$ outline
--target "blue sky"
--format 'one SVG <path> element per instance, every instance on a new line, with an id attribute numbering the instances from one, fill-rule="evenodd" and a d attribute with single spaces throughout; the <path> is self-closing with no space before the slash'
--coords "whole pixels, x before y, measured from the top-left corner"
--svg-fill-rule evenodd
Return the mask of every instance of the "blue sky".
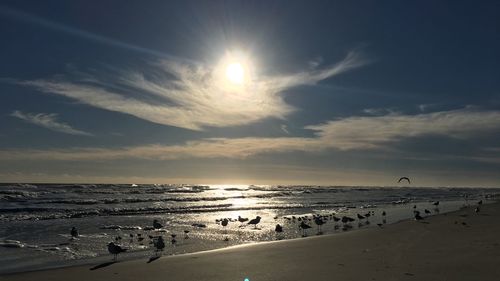
<path id="1" fill-rule="evenodd" d="M 399 176 L 409 176 L 417 186 L 500 186 L 500 4 L 496 1 L 317 1 L 310 3 L 294 1 L 3 1 L 0 5 L 0 99 L 0 177 L 2 181 L 208 183 L 393 185 Z M 245 72 L 244 84 L 231 83 L 224 74 L 232 63 L 241 64 Z"/>

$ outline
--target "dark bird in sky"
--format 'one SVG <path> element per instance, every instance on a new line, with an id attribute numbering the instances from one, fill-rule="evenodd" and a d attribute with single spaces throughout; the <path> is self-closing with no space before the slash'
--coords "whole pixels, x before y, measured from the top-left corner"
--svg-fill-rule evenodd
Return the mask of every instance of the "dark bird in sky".
<path id="1" fill-rule="evenodd" d="M 114 260 L 118 259 L 117 258 L 117 255 L 123 252 L 126 252 L 127 250 L 128 249 L 124 249 L 118 245 L 117 245 L 112 242 L 111 242 L 107 245 L 108 249 L 109 253 L 110 253 L 114 255 Z"/>
<path id="2" fill-rule="evenodd" d="M 404 180 L 405 180 L 409 183 L 407 184 L 411 184 L 410 179 L 407 177 L 402 177 L 398 180 L 398 184 L 399 183 Z"/>
<path id="3" fill-rule="evenodd" d="M 259 223 L 260 223 L 261 218 L 262 217 L 258 216 L 256 218 L 249 221 L 248 224 L 253 224 L 254 226 L 255 229 L 257 225 Z"/>
<path id="4" fill-rule="evenodd" d="M 153 220 L 153 225 L 154 229 L 159 229 L 163 228 L 163 225 L 156 219 Z"/>
<path id="5" fill-rule="evenodd" d="M 79 233 L 77 229 L 75 228 L 77 227 L 72 227 L 71 231 L 70 232 L 70 233 L 73 238 L 77 238 L 79 235 Z"/>

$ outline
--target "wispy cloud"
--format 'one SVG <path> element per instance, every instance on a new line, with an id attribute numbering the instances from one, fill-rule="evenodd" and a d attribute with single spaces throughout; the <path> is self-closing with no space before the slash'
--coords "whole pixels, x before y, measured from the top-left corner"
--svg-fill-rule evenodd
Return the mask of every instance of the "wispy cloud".
<path id="1" fill-rule="evenodd" d="M 74 135 L 93 136 L 92 134 L 84 131 L 78 130 L 65 123 L 63 123 L 57 120 L 57 114 L 53 113 L 48 114 L 46 113 L 26 113 L 16 110 L 9 115 L 23 120 L 29 123 L 46 128 L 53 131 Z"/>
<path id="2" fill-rule="evenodd" d="M 328 122 L 323 124 L 309 126 L 305 127 L 315 132 L 314 137 L 244 138 L 213 138 L 187 142 L 181 145 L 151 145 L 121 148 L 117 149 L 91 148 L 83 148 L 21 151 L 9 150 L 0 151 L 1 158 L 7 160 L 29 159 L 34 160 L 106 160 L 132 158 L 159 160 L 165 160 L 187 158 L 244 158 L 265 153 L 278 153 L 298 151 L 313 153 L 320 152 L 330 149 L 343 150 L 365 150 L 384 149 L 399 141 L 409 138 L 430 135 L 438 135 L 466 140 L 470 140 L 488 133 L 500 131 L 500 111 L 480 111 L 467 109 L 413 115 L 394 114 L 385 116 L 369 117 L 352 117 Z M 495 161 L 500 158 L 497 154 L 486 150 L 484 154 L 471 156 L 470 160 L 483 161 Z"/>
<path id="3" fill-rule="evenodd" d="M 357 149 L 367 149 L 379 147 L 407 138 L 429 135 L 437 135 L 455 138 L 467 139 L 472 138 L 483 133 L 500 130 L 500 111 L 481 111 L 468 108 L 463 109 L 414 115 L 404 115 L 396 113 L 383 116 L 369 117 L 350 117 L 345 119 L 334 121 L 330 121 L 320 125 L 306 126 L 307 129 L 318 131 L 317 136 L 323 140 L 342 150 Z"/>
<path id="4" fill-rule="evenodd" d="M 35 88 L 43 92 L 61 95 L 98 108 L 129 114 L 151 122 L 195 130 L 201 130 L 205 127 L 222 127 L 248 124 L 267 118 L 283 119 L 296 109 L 283 100 L 283 92 L 290 88 L 302 85 L 314 85 L 320 81 L 361 66 L 368 62 L 352 51 L 342 61 L 330 67 L 309 69 L 302 72 L 284 75 L 251 77 L 242 87 L 227 86 L 227 81 L 221 81 L 221 67 L 210 67 L 200 63 L 190 63 L 173 59 L 165 59 L 149 65 L 149 69 L 145 71 L 117 71 L 113 75 L 95 74 L 81 74 L 75 79 L 65 78 L 18 81 L 19 84 Z"/>

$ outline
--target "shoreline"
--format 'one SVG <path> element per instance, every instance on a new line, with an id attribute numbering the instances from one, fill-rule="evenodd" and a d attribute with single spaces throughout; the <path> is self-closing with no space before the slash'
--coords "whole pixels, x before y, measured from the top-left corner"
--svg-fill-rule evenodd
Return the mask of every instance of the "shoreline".
<path id="1" fill-rule="evenodd" d="M 174 270 L 177 280 L 226 280 L 242 280 L 246 277 L 227 279 L 214 271 L 206 271 L 214 277 L 203 279 L 203 270 L 190 270 L 192 266 L 206 268 L 207 264 L 213 264 L 213 260 L 219 260 L 221 264 L 217 268 L 222 271 L 229 271 L 233 276 L 238 273 L 230 268 L 238 266 L 238 260 L 229 256 L 236 256 L 243 260 L 243 264 L 250 264 L 248 273 L 262 274 L 276 277 L 285 274 L 268 268 L 268 273 L 262 272 L 261 267 L 267 267 L 271 256 L 271 263 L 275 262 L 281 255 L 276 256 L 276 249 L 283 253 L 286 259 L 291 259 L 294 265 L 299 260 L 313 267 L 317 264 L 329 265 L 324 263 L 324 259 L 341 259 L 337 264 L 356 263 L 356 256 L 362 257 L 375 252 L 368 247 L 359 252 L 359 244 L 364 245 L 375 236 L 384 241 L 391 243 L 389 238 L 401 239 L 404 233 L 409 234 L 405 243 L 391 248 L 379 250 L 402 254 L 410 249 L 419 238 L 419 230 L 424 230 L 426 234 L 432 236 L 441 232 L 451 236 L 455 235 L 459 232 L 449 230 L 474 230 L 476 223 L 487 224 L 491 220 L 490 216 L 500 217 L 500 203 L 498 202 L 481 206 L 483 213 L 475 214 L 472 207 L 426 218 L 425 223 L 421 223 L 410 220 L 404 220 L 385 226 L 381 229 L 377 227 L 366 228 L 353 231 L 277 241 L 270 241 L 238 245 L 198 252 L 188 253 L 178 255 L 164 256 L 149 264 L 145 259 L 124 260 L 102 267 L 97 270 L 89 270 L 89 264 L 0 275 L 0 280 L 32 280 L 37 279 L 64 280 L 67 274 L 79 273 L 75 280 L 165 280 L 154 276 L 145 276 L 140 273 L 151 270 L 171 275 L 171 264 L 183 264 Z M 484 232 L 478 232 L 479 236 L 470 236 L 460 237 L 459 241 L 466 241 L 472 238 L 474 242 L 481 235 L 491 238 L 492 233 L 498 235 L 500 231 L 500 223 L 498 222 Z M 331 256 L 322 244 L 336 244 L 333 249 L 340 247 L 344 250 Z M 481 278 L 473 279 L 455 279 L 458 280 L 493 280 L 494 274 L 486 275 Z M 451 246 L 441 252 L 451 251 L 447 258 L 457 258 L 453 253 L 455 251 Z M 423 246 L 435 243 L 439 236 L 427 241 L 421 241 Z M 484 263 L 491 264 L 491 260 L 500 262 L 500 255 L 497 254 Z M 398 276 L 402 278 L 423 274 L 409 271 L 406 275 Z M 497 242 L 490 243 L 496 251 L 500 250 Z M 278 262 L 281 266 L 290 267 L 290 262 Z M 480 267 L 486 264 L 476 261 L 469 261 Z M 255 260 L 249 257 L 254 254 L 263 258 Z M 424 258 L 432 257 L 432 252 L 425 252 Z M 358 251 L 351 254 L 349 249 L 358 247 Z M 379 258 L 387 259 L 388 255 L 375 255 Z M 294 279 L 295 273 L 287 280 L 306 280 L 304 279 Z M 297 253 L 309 258 L 293 257 Z M 438 224 L 445 222 L 449 224 L 445 227 Z M 458 224 L 448 222 L 454 219 Z M 435 227 L 435 233 L 428 231 Z M 278 280 L 266 278 L 258 280 Z M 391 262 L 385 265 L 391 267 Z M 491 242 L 487 238 L 482 240 Z M 114 279 L 114 275 L 121 276 Z M 468 215 L 463 218 L 459 215 Z M 496 222 L 494 217 L 491 222 Z M 357 274 L 355 271 L 349 274 Z M 420 251 L 417 246 L 415 250 Z M 379 271 L 384 269 L 383 265 Z M 127 276 L 123 277 L 125 271 Z M 459 247 L 464 245 L 455 245 Z"/>
<path id="2" fill-rule="evenodd" d="M 229 249 L 236 247 L 251 246 L 251 245 L 287 241 L 299 239 L 307 239 L 312 237 L 348 234 L 354 232 L 361 231 L 377 227 L 376 224 L 365 225 L 361 228 L 356 226 L 352 229 L 345 231 L 336 230 L 335 232 L 329 232 L 322 235 L 311 234 L 306 237 L 295 236 L 291 238 L 289 237 L 282 237 L 282 239 L 251 241 L 235 244 L 231 241 L 211 247 L 199 250 L 184 252 L 175 252 L 163 255 L 162 258 L 186 255 L 200 253 Z M 0 276 L 13 274 L 49 270 L 61 269 L 70 267 L 85 266 L 90 266 L 100 263 L 109 262 L 111 259 L 109 254 L 79 259 L 72 259 L 61 261 L 53 261 L 45 263 L 41 263 L 34 266 L 28 267 L 27 266 L 4 271 L 0 272 Z M 128 252 L 119 257 L 119 262 L 127 262 L 139 260 L 145 260 L 149 258 L 151 253 L 151 249 L 145 249 Z M 425 217 L 430 217 L 456 212 L 460 210 L 456 205 L 454 209 L 445 211 L 438 214 L 433 214 Z M 412 219 L 406 218 L 401 218 L 395 221 L 389 221 L 385 226 L 397 224 Z M 388 204 L 386 210 L 400 204 Z M 429 203 L 426 201 L 418 201 L 413 203 L 418 204 Z M 494 200 L 488 200 L 485 204 L 491 204 L 495 202 Z M 456 203 L 460 201 L 442 201 L 442 203 L 452 202 Z M 410 204 L 402 204 L 402 206 L 407 206 L 410 211 Z M 376 209 L 385 209 L 377 205 Z M 315 229 L 314 223 L 310 223 Z M 216 244 L 222 241 L 215 241 Z M 361 212 L 364 209 L 360 208 Z"/>

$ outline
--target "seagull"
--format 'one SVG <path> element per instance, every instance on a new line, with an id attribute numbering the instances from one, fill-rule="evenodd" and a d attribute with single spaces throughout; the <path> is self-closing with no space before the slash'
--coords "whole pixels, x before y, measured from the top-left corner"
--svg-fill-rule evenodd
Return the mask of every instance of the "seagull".
<path id="1" fill-rule="evenodd" d="M 283 228 L 280 224 L 276 224 L 275 228 L 275 232 L 278 233 L 279 233 L 283 232 Z"/>
<path id="2" fill-rule="evenodd" d="M 335 216 L 333 216 L 333 220 L 336 222 L 340 221 L 341 219 Z"/>
<path id="3" fill-rule="evenodd" d="M 344 216 L 343 215 L 342 219 L 341 219 L 344 224 L 347 223 L 355 221 L 356 220 L 350 217 Z"/>
<path id="4" fill-rule="evenodd" d="M 325 222 L 319 217 L 316 217 L 314 220 L 315 223 L 318 227 L 318 233 L 316 234 L 322 234 L 321 227 Z"/>
<path id="5" fill-rule="evenodd" d="M 110 242 L 107 246 L 110 253 L 114 255 L 114 259 L 116 262 L 117 256 L 117 255 L 123 252 L 127 251 L 127 249 L 124 249 L 118 245 L 117 245 L 112 242 Z"/>
<path id="6" fill-rule="evenodd" d="M 227 218 L 225 218 L 221 221 L 221 225 L 224 227 L 226 227 L 228 225 L 229 221 Z"/>
<path id="7" fill-rule="evenodd" d="M 165 244 L 162 236 L 160 236 L 154 241 L 154 245 L 156 249 L 155 251 L 157 255 L 159 251 L 163 251 L 164 247 L 165 249 Z"/>
<path id="8" fill-rule="evenodd" d="M 77 238 L 79 235 L 79 233 L 77 229 L 75 228 L 77 227 L 72 227 L 71 231 L 70 232 L 70 233 L 72 237 L 73 238 Z"/>
<path id="9" fill-rule="evenodd" d="M 188 235 L 190 231 L 188 230 L 184 230 L 185 235 L 184 238 L 185 239 L 189 239 L 189 236 Z"/>
<path id="10" fill-rule="evenodd" d="M 365 217 L 359 214 L 357 214 L 357 218 L 360 220 L 365 219 Z"/>
<path id="11" fill-rule="evenodd" d="M 159 229 L 163 228 L 163 226 L 160 222 L 159 224 L 159 221 L 156 219 L 153 220 L 153 225 L 154 229 Z"/>
<path id="12" fill-rule="evenodd" d="M 426 209 L 423 211 L 427 214 L 431 214 L 431 212 L 427 209 Z"/>
<path id="13" fill-rule="evenodd" d="M 414 216 L 415 220 L 419 221 L 417 220 L 422 220 L 425 219 L 421 216 L 419 211 L 415 211 L 415 215 Z"/>
<path id="14" fill-rule="evenodd" d="M 440 202 L 438 201 L 435 202 L 431 204 L 435 205 L 433 206 L 438 206 Z"/>
<path id="15" fill-rule="evenodd" d="M 481 212 L 480 211 L 480 208 L 478 207 L 476 207 L 474 211 L 477 213 Z"/>
<path id="16" fill-rule="evenodd" d="M 254 226 L 255 229 L 256 227 L 256 225 L 260 222 L 261 218 L 260 216 L 256 216 L 256 218 L 249 221 L 248 224 L 253 224 Z"/>
<path id="17" fill-rule="evenodd" d="M 240 216 L 238 216 L 238 221 L 241 223 L 245 222 L 249 220 L 248 218 L 243 218 Z"/>
<path id="18" fill-rule="evenodd" d="M 306 224 L 303 220 L 299 226 L 303 231 L 303 235 L 301 236 L 306 237 L 307 235 L 306 230 L 310 228 L 311 228 L 311 226 L 307 224 Z"/>
<path id="19" fill-rule="evenodd" d="M 404 180 L 406 180 L 408 183 L 409 185 L 411 183 L 409 178 L 407 177 L 402 177 L 398 180 L 398 184 L 399 183 Z"/>
<path id="20" fill-rule="evenodd" d="M 382 216 L 386 216 L 386 212 L 384 210 L 382 213 Z"/>
<path id="21" fill-rule="evenodd" d="M 479 201 L 478 202 L 477 204 L 479 205 L 482 205 L 483 201 L 481 200 Z"/>

